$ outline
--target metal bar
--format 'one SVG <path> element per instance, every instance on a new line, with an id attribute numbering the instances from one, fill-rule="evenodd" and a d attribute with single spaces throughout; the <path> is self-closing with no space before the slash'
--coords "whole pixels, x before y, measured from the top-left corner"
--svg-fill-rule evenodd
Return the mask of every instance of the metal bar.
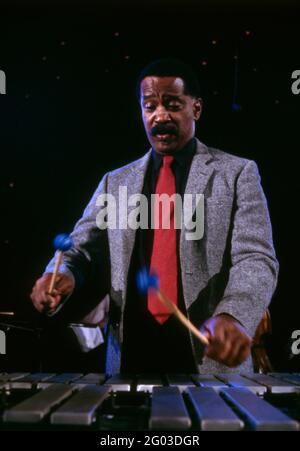
<path id="1" fill-rule="evenodd" d="M 112 391 L 130 391 L 134 381 L 134 376 L 130 375 L 124 375 L 116 374 L 107 379 L 104 385 L 110 385 L 112 389 Z"/>
<path id="2" fill-rule="evenodd" d="M 11 388 L 24 389 L 30 389 L 34 386 L 40 382 L 44 382 L 51 378 L 51 377 L 55 376 L 55 373 L 43 373 L 37 372 L 39 373 L 35 373 L 29 374 L 12 382 L 10 382 L 10 386 Z"/>
<path id="3" fill-rule="evenodd" d="M 61 384 L 54 384 L 49 387 L 4 412 L 3 417 L 3 421 L 6 422 L 33 423 L 38 423 L 49 413 L 51 409 L 59 404 L 71 394 L 73 390 L 72 386 Z"/>
<path id="4" fill-rule="evenodd" d="M 221 388 L 225 388 L 227 385 L 216 378 L 215 376 L 207 374 L 207 375 L 198 374 L 194 374 L 190 376 L 197 386 L 204 387 L 208 387 L 212 388 L 216 391 L 218 392 Z"/>
<path id="5" fill-rule="evenodd" d="M 287 373 L 269 373 L 270 376 L 275 378 L 278 379 L 297 385 L 300 385 L 300 375 Z"/>
<path id="6" fill-rule="evenodd" d="M 51 378 L 55 376 L 55 373 L 43 373 L 37 372 L 39 373 L 32 373 L 23 377 L 24 378 L 17 380 L 20 382 L 29 382 L 34 383 L 44 381 Z"/>
<path id="7" fill-rule="evenodd" d="M 84 376 L 75 382 L 78 384 L 97 384 L 101 385 L 105 382 L 106 378 L 106 375 L 102 373 L 91 373 L 84 375 Z"/>
<path id="8" fill-rule="evenodd" d="M 161 387 L 163 384 L 161 377 L 157 375 L 151 374 L 150 375 L 144 374 L 140 374 L 137 379 L 137 383 L 136 388 L 137 386 L 137 391 L 141 391 L 152 392 L 154 387 Z"/>
<path id="9" fill-rule="evenodd" d="M 216 375 L 219 379 L 224 381 L 225 382 L 231 387 L 242 388 L 246 388 L 248 389 L 255 394 L 259 395 L 263 395 L 267 390 L 265 386 L 257 381 L 250 380 L 237 374 L 229 374 L 223 373 L 225 374 L 220 374 Z"/>
<path id="10" fill-rule="evenodd" d="M 48 379 L 48 382 L 53 383 L 58 383 L 65 384 L 76 381 L 82 377 L 84 375 L 81 373 L 62 373 L 64 374 L 59 374 L 52 377 L 53 378 Z"/>
<path id="11" fill-rule="evenodd" d="M 0 383 L 4 383 L 18 380 L 29 374 L 28 372 L 18 372 L 14 373 L 2 373 L 0 377 Z"/>
<path id="12" fill-rule="evenodd" d="M 150 415 L 149 426 L 151 430 L 188 430 L 191 426 L 191 420 L 179 389 L 175 387 L 153 387 L 151 413 Z"/>
<path id="13" fill-rule="evenodd" d="M 78 425 L 87 426 L 92 424 L 96 410 L 108 395 L 110 390 L 109 386 L 92 385 L 92 384 L 84 387 L 53 413 L 50 420 L 52 424 Z"/>
<path id="14" fill-rule="evenodd" d="M 233 431 L 242 429 L 244 425 L 243 421 L 242 421 L 216 392 L 213 388 L 195 387 L 191 387 L 187 389 L 187 393 L 194 409 L 195 414 L 197 418 L 197 422 L 201 430 L 212 431 L 232 430 Z"/>
<path id="15" fill-rule="evenodd" d="M 273 377 L 263 374 L 254 373 L 252 374 L 244 374 L 244 376 L 250 380 L 254 381 L 265 386 L 269 392 L 274 393 L 272 394 L 279 393 L 295 393 L 300 392 L 300 386 L 298 386 L 282 380 L 276 379 Z"/>
<path id="16" fill-rule="evenodd" d="M 298 422 L 288 417 L 282 412 L 261 398 L 252 393 L 250 390 L 243 388 L 224 388 L 221 392 L 225 398 L 232 403 L 235 407 L 247 421 L 251 429 L 258 430 L 298 430 L 299 426 Z"/>
<path id="17" fill-rule="evenodd" d="M 167 381 L 169 385 L 169 386 L 173 386 L 178 387 L 181 392 L 182 392 L 186 391 L 188 387 L 195 387 L 195 383 L 192 381 L 191 376 L 190 376 L 186 374 L 167 374 Z"/>

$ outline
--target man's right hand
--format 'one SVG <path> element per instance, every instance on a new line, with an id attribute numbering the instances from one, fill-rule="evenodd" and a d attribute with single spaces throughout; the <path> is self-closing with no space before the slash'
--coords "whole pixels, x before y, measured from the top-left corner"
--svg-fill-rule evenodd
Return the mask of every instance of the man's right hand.
<path id="1" fill-rule="evenodd" d="M 72 293 L 75 287 L 75 283 L 71 277 L 64 274 L 59 273 L 56 278 L 55 287 L 51 296 L 48 292 L 52 275 L 52 273 L 45 273 L 42 277 L 38 279 L 33 287 L 30 297 L 32 301 L 35 308 L 40 312 L 53 313 L 63 298 L 64 298 Z"/>

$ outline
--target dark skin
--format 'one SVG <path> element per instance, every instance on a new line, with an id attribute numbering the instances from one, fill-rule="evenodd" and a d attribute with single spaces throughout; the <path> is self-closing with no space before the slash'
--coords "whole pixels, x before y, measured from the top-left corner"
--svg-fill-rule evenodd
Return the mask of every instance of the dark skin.
<path id="1" fill-rule="evenodd" d="M 205 355 L 210 358 L 229 367 L 235 367 L 243 363 L 249 356 L 251 352 L 252 339 L 247 333 L 245 329 L 236 319 L 229 315 L 225 314 L 220 314 L 208 319 L 201 328 L 204 335 L 206 335 L 209 340 L 209 346 L 206 347 L 205 351 Z"/>
<path id="2" fill-rule="evenodd" d="M 56 279 L 55 288 L 51 296 L 48 292 L 52 275 L 52 273 L 45 273 L 42 277 L 38 279 L 33 287 L 30 297 L 32 301 L 35 308 L 41 313 L 54 313 L 61 300 L 72 293 L 75 287 L 74 282 L 72 278 L 64 274 L 58 274 Z"/>
<path id="3" fill-rule="evenodd" d="M 202 100 L 186 94 L 184 90 L 184 83 L 182 79 L 173 77 L 146 77 L 141 83 L 141 97 L 140 101 L 143 121 L 146 133 L 150 143 L 156 152 L 163 154 L 171 154 L 183 148 L 186 143 L 195 135 L 195 123 L 200 117 L 202 109 Z"/>
<path id="4" fill-rule="evenodd" d="M 163 155 L 172 154 L 181 149 L 192 139 L 195 133 L 195 122 L 200 118 L 202 110 L 202 100 L 191 96 L 185 92 L 184 80 L 174 77 L 158 77 L 150 76 L 141 81 L 141 96 L 140 101 L 144 126 L 150 143 L 154 150 Z M 242 325 L 233 317 L 224 313 L 208 319 L 200 329 L 209 338 L 209 344 L 204 351 L 206 356 L 230 367 L 238 366 L 246 360 L 251 351 L 252 340 Z M 55 286 L 55 291 L 51 297 L 47 292 L 52 274 L 44 274 L 34 285 L 31 295 L 32 302 L 37 310 L 41 312 L 54 312 L 62 299 L 74 291 L 74 282 L 68 275 L 60 274 Z"/>

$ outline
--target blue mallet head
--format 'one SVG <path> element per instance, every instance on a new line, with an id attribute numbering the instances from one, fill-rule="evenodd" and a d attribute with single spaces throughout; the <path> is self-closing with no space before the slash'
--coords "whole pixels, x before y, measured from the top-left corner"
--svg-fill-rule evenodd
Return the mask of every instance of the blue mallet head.
<path id="1" fill-rule="evenodd" d="M 136 276 L 136 280 L 138 291 L 142 294 L 147 294 L 148 290 L 151 289 L 158 290 L 159 288 L 159 279 L 157 275 L 153 273 L 149 273 L 149 271 L 145 267 L 138 271 L 138 272 Z"/>
<path id="2" fill-rule="evenodd" d="M 73 242 L 72 238 L 67 234 L 63 233 L 56 236 L 53 241 L 53 245 L 55 249 L 56 250 L 63 251 L 63 252 L 68 250 L 73 246 Z"/>

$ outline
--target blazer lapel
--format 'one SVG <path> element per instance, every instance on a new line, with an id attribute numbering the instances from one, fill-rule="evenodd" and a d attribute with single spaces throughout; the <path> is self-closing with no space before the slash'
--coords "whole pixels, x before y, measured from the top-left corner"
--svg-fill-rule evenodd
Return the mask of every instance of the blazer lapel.
<path id="1" fill-rule="evenodd" d="M 139 160 L 138 164 L 126 179 L 127 194 L 128 198 L 132 195 L 140 194 L 143 190 L 144 181 L 150 158 L 151 153 L 151 149 Z M 123 260 L 124 288 L 124 294 L 127 290 L 127 283 L 130 260 L 132 255 L 136 234 L 136 230 L 128 226 L 125 230 L 122 230 L 123 244 L 122 252 Z"/>
<path id="2" fill-rule="evenodd" d="M 196 152 L 192 161 L 191 167 L 190 169 L 186 186 L 185 193 L 194 194 L 199 194 L 204 192 L 205 188 L 210 177 L 212 175 L 213 169 L 207 165 L 213 158 L 209 152 L 207 147 L 198 140 L 197 141 L 197 145 Z"/>
<path id="3" fill-rule="evenodd" d="M 196 194 L 204 194 L 207 185 L 214 171 L 213 167 L 212 167 L 207 164 L 213 160 L 213 158 L 207 147 L 198 140 L 197 141 L 197 145 L 196 152 L 193 159 L 189 173 L 185 191 L 185 194 L 189 194 L 192 195 L 193 203 L 193 212 L 195 211 L 196 205 Z M 197 288 L 193 282 L 191 285 L 191 278 L 195 268 L 199 265 L 195 260 L 195 244 L 193 240 L 186 240 L 186 232 L 188 232 L 183 222 L 180 235 L 180 248 L 179 250 L 181 266 L 184 297 L 187 309 L 193 301 L 194 293 Z M 201 275 L 196 277 L 201 280 Z M 201 267 L 197 270 L 201 272 Z M 195 290 L 193 288 L 194 285 Z"/>

